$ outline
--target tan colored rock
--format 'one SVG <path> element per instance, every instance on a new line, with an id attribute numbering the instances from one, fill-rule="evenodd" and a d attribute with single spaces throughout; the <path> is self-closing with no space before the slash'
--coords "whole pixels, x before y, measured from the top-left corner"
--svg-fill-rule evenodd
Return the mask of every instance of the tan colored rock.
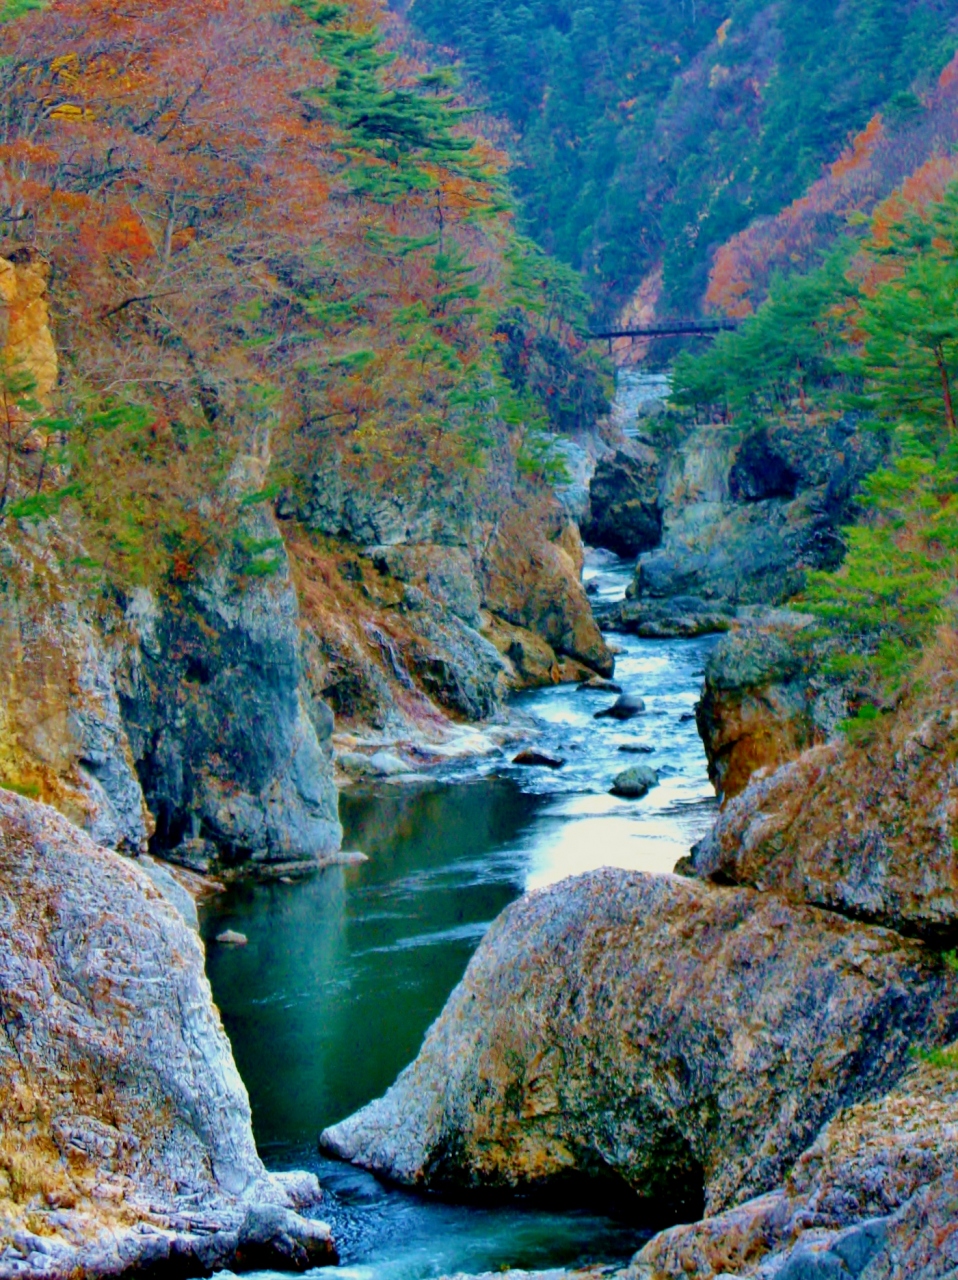
<path id="1" fill-rule="evenodd" d="M 142 849 L 154 828 L 143 798 L 118 701 L 111 656 L 99 635 L 81 613 L 56 560 L 70 554 L 50 538 L 43 543 L 23 533 L 15 546 L 0 535 L 0 560 L 6 588 L 0 595 L 0 785 L 52 804 L 104 846 Z"/>
<path id="2" fill-rule="evenodd" d="M 606 869 L 525 896 L 494 923 L 414 1062 L 385 1096 L 322 1135 L 328 1150 L 408 1185 L 452 1190 L 548 1186 L 552 1179 L 616 1175 L 659 1217 L 698 1217 L 703 1202 L 713 1212 L 772 1189 L 842 1103 L 876 1096 L 892 1086 L 907 1066 L 909 1043 L 943 1042 L 958 1024 L 958 977 L 920 944 L 810 908 L 789 906 L 774 896 Z"/>
<path id="3" fill-rule="evenodd" d="M 510 663 L 510 685 L 517 690 L 545 687 L 563 682 L 562 667 L 553 649 L 542 638 L 526 628 L 513 625 L 483 610 L 481 632 Z"/>
<path id="4" fill-rule="evenodd" d="M 4 370 L 7 376 L 28 373 L 35 383 L 34 396 L 46 408 L 58 378 L 58 358 L 50 328 L 46 297 L 49 274 L 49 266 L 40 255 L 25 248 L 9 259 L 0 258 L 0 340 L 2 344 Z"/>
<path id="5" fill-rule="evenodd" d="M 818 739 L 809 706 L 808 681 L 798 641 L 805 621 L 799 617 L 799 625 L 790 627 L 757 626 L 734 631 L 718 642 L 708 661 L 703 697 L 697 709 L 697 723 L 706 749 L 711 780 L 722 800 L 728 800 L 744 791 L 755 772 L 775 769 L 793 759 Z"/>
<path id="6" fill-rule="evenodd" d="M 914 695 L 895 714 L 879 718 L 861 741 L 839 740 L 807 752 L 771 776 L 755 779 L 744 793 L 732 801 L 694 855 L 696 874 L 780 893 L 797 902 L 807 902 L 951 944 L 958 936 L 958 791 L 954 788 L 958 763 L 958 645 L 943 643 L 928 659 Z"/>
<path id="7" fill-rule="evenodd" d="M 556 653 L 573 658 L 603 675 L 612 675 L 614 660 L 597 626 L 573 556 L 564 546 L 543 540 L 537 524 L 525 513 L 517 509 L 504 517 L 483 558 L 485 608 L 511 625 L 526 628 L 544 639 Z"/>

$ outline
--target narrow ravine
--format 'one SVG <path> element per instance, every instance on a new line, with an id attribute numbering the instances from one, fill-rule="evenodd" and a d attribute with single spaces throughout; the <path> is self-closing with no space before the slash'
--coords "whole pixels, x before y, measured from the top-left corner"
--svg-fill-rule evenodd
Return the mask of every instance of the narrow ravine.
<path id="1" fill-rule="evenodd" d="M 465 772 L 460 764 L 422 784 L 382 784 L 351 789 L 341 797 L 347 847 L 365 850 L 371 861 L 359 867 L 330 869 L 303 883 L 239 884 L 212 905 L 203 924 L 207 937 L 231 927 L 249 936 L 245 949 L 209 948 L 208 973 L 252 1101 L 257 1143 L 273 1165 L 306 1163 L 319 1173 L 327 1193 L 323 1216 L 332 1222 L 348 1274 L 406 1280 L 505 1267 L 537 1268 L 626 1258 L 645 1238 L 629 1224 L 581 1207 L 553 1212 L 530 1206 L 455 1207 L 383 1187 L 370 1176 L 315 1155 L 317 1133 L 383 1092 L 415 1054 L 488 925 L 507 904 L 523 892 L 605 864 L 667 874 L 711 822 L 714 805 L 693 714 L 710 640 L 651 642 L 618 635 L 617 682 L 646 701 L 647 713 L 626 724 L 593 718 L 612 698 L 563 686 L 518 698 L 517 715 L 530 725 L 529 742 L 568 761 L 561 770 L 521 768 L 510 763 L 513 752 Z M 643 801 L 623 801 L 608 794 L 615 774 L 639 760 L 658 769 L 661 784 Z M 622 596 L 630 566 L 601 553 L 592 553 L 585 573 L 604 597 Z"/>

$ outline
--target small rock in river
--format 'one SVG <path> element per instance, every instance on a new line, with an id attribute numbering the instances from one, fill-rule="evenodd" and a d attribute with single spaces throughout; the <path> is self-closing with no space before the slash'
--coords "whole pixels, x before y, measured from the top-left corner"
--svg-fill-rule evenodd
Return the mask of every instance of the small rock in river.
<path id="1" fill-rule="evenodd" d="M 513 759 L 513 764 L 530 767 L 544 767 L 554 769 L 562 768 L 566 762 L 561 758 L 533 750 L 527 750 L 520 753 Z"/>
<path id="2" fill-rule="evenodd" d="M 657 785 L 659 780 L 656 772 L 647 766 L 637 765 L 621 773 L 615 778 L 611 791 L 613 795 L 631 799 L 638 799 L 642 798 Z"/>
<path id="3" fill-rule="evenodd" d="M 621 695 L 612 707 L 595 714 L 595 719 L 610 718 L 622 721 L 630 720 L 647 710 L 643 699 L 633 695 Z"/>
<path id="4" fill-rule="evenodd" d="M 333 865 L 346 866 L 357 866 L 362 865 L 370 861 L 369 856 L 360 851 L 341 851 L 334 855 L 332 861 Z"/>
<path id="5" fill-rule="evenodd" d="M 371 769 L 377 776 L 386 777 L 392 777 L 413 772 L 412 768 L 397 755 L 386 751 L 379 751 L 370 757 L 368 762 Z"/>
<path id="6" fill-rule="evenodd" d="M 598 692 L 621 695 L 624 692 L 621 686 L 612 681 L 596 677 L 582 683 L 578 687 L 578 691 Z"/>
<path id="7" fill-rule="evenodd" d="M 249 943 L 247 936 L 237 931 L 231 930 L 227 930 L 215 936 L 216 942 L 222 945 L 233 946 L 245 946 Z"/>
<path id="8" fill-rule="evenodd" d="M 618 747 L 619 752 L 629 754 L 654 754 L 655 748 L 647 744 L 625 744 Z"/>

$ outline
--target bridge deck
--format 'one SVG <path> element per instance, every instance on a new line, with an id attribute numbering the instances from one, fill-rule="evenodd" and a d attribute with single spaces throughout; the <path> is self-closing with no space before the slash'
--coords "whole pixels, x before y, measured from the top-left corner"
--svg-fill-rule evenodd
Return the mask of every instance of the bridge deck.
<path id="1" fill-rule="evenodd" d="M 649 338 L 671 336 L 709 336 L 728 331 L 732 331 L 738 328 L 738 322 L 733 320 L 699 321 L 664 323 L 660 325 L 645 326 L 631 329 L 624 329 L 595 332 L 588 335 L 591 339 L 611 341 L 624 338 Z"/>

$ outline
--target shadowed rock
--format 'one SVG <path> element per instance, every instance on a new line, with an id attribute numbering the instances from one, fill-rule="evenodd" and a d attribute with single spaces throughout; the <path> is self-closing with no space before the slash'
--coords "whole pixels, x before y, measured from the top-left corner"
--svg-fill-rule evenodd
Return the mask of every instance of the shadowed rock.
<path id="1" fill-rule="evenodd" d="M 695 1215 L 703 1197 L 712 1211 L 774 1187 L 791 1163 L 838 1108 L 892 1086 L 906 1066 L 909 1042 L 945 1039 L 958 1011 L 958 977 L 918 945 L 889 932 L 858 926 L 827 912 L 791 907 L 773 897 L 606 869 L 526 896 L 494 923 L 415 1061 L 384 1097 L 323 1134 L 326 1149 L 407 1185 L 462 1191 L 509 1187 L 544 1188 L 571 1177 L 611 1177 L 630 1187 L 653 1219 Z"/>
<path id="2" fill-rule="evenodd" d="M 954 1275 L 958 1262 L 958 1232 L 952 1230 L 958 1215 L 958 1046 L 929 1062 L 917 1063 L 886 1097 L 841 1111 L 800 1157 L 779 1189 L 712 1218 L 662 1233 L 639 1253 L 622 1280 L 707 1280 L 729 1274 L 767 1280 L 866 1277 L 871 1280 L 911 1276 L 932 1280 Z"/>

